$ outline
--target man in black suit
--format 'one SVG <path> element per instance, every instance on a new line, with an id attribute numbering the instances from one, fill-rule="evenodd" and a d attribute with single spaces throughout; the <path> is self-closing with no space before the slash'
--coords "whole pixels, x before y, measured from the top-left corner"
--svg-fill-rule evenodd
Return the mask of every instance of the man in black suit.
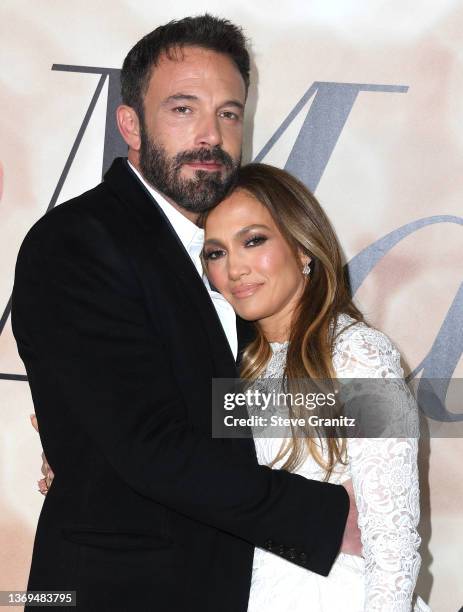
<path id="1" fill-rule="evenodd" d="M 45 215 L 29 232 L 19 252 L 13 298 L 13 329 L 27 371 L 45 453 L 56 474 L 39 518 L 28 590 L 76 590 L 79 610 L 246 611 L 254 546 L 264 547 L 312 571 L 327 575 L 341 545 L 350 501 L 344 487 L 312 481 L 293 474 L 258 465 L 252 440 L 216 440 L 211 437 L 211 378 L 235 378 L 235 332 L 226 303 L 201 279 L 198 259 L 202 239 L 194 223 L 200 212 L 220 201 L 230 185 L 240 162 L 244 107 L 249 79 L 249 60 L 241 31 L 230 23 L 206 15 L 170 23 L 151 32 L 128 53 L 121 75 L 123 104 L 117 111 L 118 126 L 129 147 L 128 160 L 116 159 L 100 185 Z"/>

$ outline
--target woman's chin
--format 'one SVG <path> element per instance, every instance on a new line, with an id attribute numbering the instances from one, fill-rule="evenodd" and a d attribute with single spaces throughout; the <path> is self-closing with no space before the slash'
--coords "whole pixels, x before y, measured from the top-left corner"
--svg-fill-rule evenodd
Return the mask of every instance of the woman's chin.
<path id="1" fill-rule="evenodd" d="M 234 309 L 237 315 L 241 318 L 248 321 L 257 321 L 261 319 L 265 316 L 261 308 L 250 306 L 246 307 L 240 304 L 237 308 L 234 304 Z"/>

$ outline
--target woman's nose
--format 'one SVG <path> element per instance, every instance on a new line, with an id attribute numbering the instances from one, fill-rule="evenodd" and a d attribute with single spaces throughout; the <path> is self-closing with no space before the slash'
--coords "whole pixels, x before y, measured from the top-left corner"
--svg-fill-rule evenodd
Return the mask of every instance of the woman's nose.
<path id="1" fill-rule="evenodd" d="M 230 279 L 234 281 L 238 281 L 244 276 L 248 275 L 250 273 L 251 269 L 245 258 L 241 255 L 229 253 L 228 260 L 228 274 Z"/>

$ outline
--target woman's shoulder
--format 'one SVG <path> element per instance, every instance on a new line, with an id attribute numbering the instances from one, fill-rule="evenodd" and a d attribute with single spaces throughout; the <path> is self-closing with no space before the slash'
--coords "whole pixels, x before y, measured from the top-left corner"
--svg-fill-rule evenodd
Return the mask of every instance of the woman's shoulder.
<path id="1" fill-rule="evenodd" d="M 403 372 L 400 362 L 400 353 L 389 337 L 384 333 L 370 326 L 364 322 L 356 320 L 349 315 L 342 313 L 337 319 L 334 332 L 333 363 L 338 376 L 375 377 L 403 377 Z"/>

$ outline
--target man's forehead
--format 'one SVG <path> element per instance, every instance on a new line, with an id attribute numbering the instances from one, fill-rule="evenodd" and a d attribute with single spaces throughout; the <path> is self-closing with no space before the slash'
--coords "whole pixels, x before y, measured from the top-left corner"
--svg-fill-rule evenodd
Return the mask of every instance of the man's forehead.
<path id="1" fill-rule="evenodd" d="M 200 63 L 205 62 L 209 62 L 212 60 L 227 60 L 232 63 L 231 59 L 227 54 L 199 46 L 193 45 L 175 45 L 170 47 L 159 55 L 156 66 L 165 65 L 172 68 L 172 64 L 177 64 L 197 62 Z"/>
<path id="2" fill-rule="evenodd" d="M 163 53 L 156 64 L 152 69 L 151 80 L 174 89 L 178 86 L 189 85 L 198 87 L 203 83 L 211 80 L 218 84 L 242 91 L 244 97 L 245 91 L 244 80 L 232 59 L 225 54 L 199 47 L 185 46 L 171 49 L 168 53 Z"/>

